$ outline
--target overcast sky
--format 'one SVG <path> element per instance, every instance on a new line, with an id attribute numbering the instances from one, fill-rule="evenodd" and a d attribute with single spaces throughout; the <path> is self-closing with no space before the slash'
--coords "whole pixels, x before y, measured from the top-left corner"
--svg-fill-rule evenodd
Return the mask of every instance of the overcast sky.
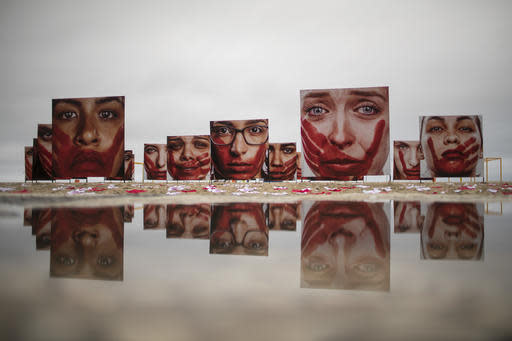
<path id="1" fill-rule="evenodd" d="M 165 143 L 167 135 L 209 134 L 209 120 L 226 119 L 269 118 L 271 142 L 300 141 L 299 120 L 299 89 L 390 86 L 390 140 L 413 140 L 419 137 L 418 116 L 433 114 L 478 114 L 483 116 L 485 156 L 504 156 L 505 178 L 512 179 L 512 147 L 510 96 L 512 90 L 511 1 L 365 1 L 357 0 L 309 1 L 249 0 L 223 1 L 190 0 L 184 1 L 45 1 L 3 0 L 0 4 L 0 112 L 1 118 L 0 181 L 24 181 L 23 146 L 31 145 L 38 123 L 51 123 L 51 98 L 126 95 L 126 149 L 134 149 L 136 161 L 142 161 L 143 143 Z"/>

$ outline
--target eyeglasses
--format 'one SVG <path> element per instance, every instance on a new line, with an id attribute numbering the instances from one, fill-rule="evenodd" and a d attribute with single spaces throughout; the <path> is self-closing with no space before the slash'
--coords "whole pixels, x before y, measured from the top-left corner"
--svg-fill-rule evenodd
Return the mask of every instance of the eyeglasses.
<path id="1" fill-rule="evenodd" d="M 256 254 L 265 253 L 268 248 L 268 235 L 264 231 L 258 230 L 251 230 L 246 232 L 240 244 L 236 241 L 234 234 L 231 230 L 217 230 L 211 234 L 211 250 L 215 253 L 231 253 L 237 245 L 241 245 L 247 252 Z"/>
<path id="2" fill-rule="evenodd" d="M 267 142 L 268 138 L 268 126 L 256 125 L 252 126 L 248 126 L 243 129 L 237 129 L 232 127 L 224 126 L 218 126 L 212 127 L 211 132 L 211 139 L 214 144 L 219 145 L 228 145 L 232 144 L 235 138 L 237 133 L 241 133 L 244 138 L 245 142 L 249 145 L 261 145 Z"/>

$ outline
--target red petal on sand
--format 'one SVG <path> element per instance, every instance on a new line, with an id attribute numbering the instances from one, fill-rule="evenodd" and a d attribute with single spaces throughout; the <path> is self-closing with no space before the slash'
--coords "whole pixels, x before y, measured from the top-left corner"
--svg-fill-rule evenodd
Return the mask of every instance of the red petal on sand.
<path id="1" fill-rule="evenodd" d="M 194 192 L 198 192 L 194 189 L 190 190 L 181 190 L 181 192 L 185 193 Z"/>
<path id="2" fill-rule="evenodd" d="M 137 193 L 146 192 L 145 190 L 133 189 L 132 190 L 128 190 L 125 192 L 130 193 L 136 194 Z"/>

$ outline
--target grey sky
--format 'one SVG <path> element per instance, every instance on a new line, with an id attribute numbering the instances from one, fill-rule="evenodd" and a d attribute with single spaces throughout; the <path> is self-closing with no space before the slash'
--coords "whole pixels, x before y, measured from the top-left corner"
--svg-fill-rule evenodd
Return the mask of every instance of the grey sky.
<path id="1" fill-rule="evenodd" d="M 1 118 L 0 181 L 22 181 L 24 177 L 23 146 L 31 144 L 38 123 L 51 123 L 51 98 L 126 95 L 126 149 L 134 149 L 136 161 L 142 161 L 143 143 L 165 143 L 167 135 L 207 134 L 211 119 L 270 118 L 270 141 L 299 141 L 299 89 L 377 86 L 390 86 L 391 141 L 398 139 L 409 140 L 418 138 L 418 116 L 432 114 L 479 114 L 483 116 L 485 156 L 504 156 L 505 179 L 512 179 L 512 159 L 508 101 L 512 83 L 512 49 L 510 45 L 512 2 L 508 1 L 266 1 L 44 1 L 3 0 L 0 5 L 0 112 Z"/>

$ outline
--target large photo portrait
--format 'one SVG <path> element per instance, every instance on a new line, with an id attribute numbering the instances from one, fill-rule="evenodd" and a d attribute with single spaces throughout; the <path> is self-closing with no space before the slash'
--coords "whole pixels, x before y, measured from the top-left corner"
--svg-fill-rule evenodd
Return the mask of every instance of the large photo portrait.
<path id="1" fill-rule="evenodd" d="M 33 148 L 33 172 L 32 174 L 33 180 L 48 180 L 52 179 L 52 124 L 38 124 L 37 129 L 37 137 L 34 141 Z"/>
<path id="2" fill-rule="evenodd" d="M 296 142 L 291 143 L 270 143 L 268 149 L 266 161 L 266 168 L 265 177 L 267 181 L 272 181 L 295 180 L 297 169 L 297 159 Z"/>
<path id="3" fill-rule="evenodd" d="M 210 121 L 210 136 L 212 144 L 211 149 L 212 153 L 213 179 L 247 180 L 263 178 L 263 166 L 265 159 L 268 146 L 269 129 L 268 126 L 268 119 L 253 119 L 249 120 Z"/>
<path id="4" fill-rule="evenodd" d="M 385 175 L 389 174 L 388 156 L 389 152 L 389 102 L 388 87 L 371 87 L 368 88 L 305 90 L 300 90 L 301 126 L 302 152 L 303 159 L 302 166 L 302 176 L 306 178 L 341 180 L 350 180 L 362 178 L 366 175 Z"/>
<path id="5" fill-rule="evenodd" d="M 33 146 L 25 146 L 24 149 L 25 170 L 25 180 L 32 180 L 33 164 Z"/>
<path id="6" fill-rule="evenodd" d="M 424 157 L 420 164 L 421 178 L 450 177 L 478 177 L 483 176 L 483 143 L 482 120 L 481 116 L 475 115 L 452 115 L 450 116 L 420 116 L 420 142 Z"/>
<path id="7" fill-rule="evenodd" d="M 144 178 L 147 180 L 167 180 L 167 144 L 144 144 Z"/>
<path id="8" fill-rule="evenodd" d="M 53 152 L 53 174 L 57 178 L 104 177 L 123 177 L 124 173 L 123 165 L 124 143 L 125 101 L 123 96 L 112 97 L 52 99 Z"/>
<path id="9" fill-rule="evenodd" d="M 394 141 L 393 148 L 393 180 L 420 180 L 420 161 L 424 159 L 422 150 L 419 141 Z"/>
<path id="10" fill-rule="evenodd" d="M 211 159 L 210 148 L 210 137 L 207 135 L 195 135 L 191 136 L 167 136 L 167 167 L 170 179 L 177 180 L 208 180 L 210 177 Z"/>

